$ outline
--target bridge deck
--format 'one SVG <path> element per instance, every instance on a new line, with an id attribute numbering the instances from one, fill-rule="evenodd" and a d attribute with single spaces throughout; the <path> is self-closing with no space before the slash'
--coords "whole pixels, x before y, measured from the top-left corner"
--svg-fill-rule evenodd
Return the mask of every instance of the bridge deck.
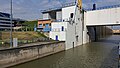
<path id="1" fill-rule="evenodd" d="M 85 12 L 85 20 L 83 21 L 85 21 L 87 26 L 96 26 L 109 25 L 120 25 L 120 7 L 116 7 L 118 8 L 112 8 L 99 10 L 89 11 Z"/>

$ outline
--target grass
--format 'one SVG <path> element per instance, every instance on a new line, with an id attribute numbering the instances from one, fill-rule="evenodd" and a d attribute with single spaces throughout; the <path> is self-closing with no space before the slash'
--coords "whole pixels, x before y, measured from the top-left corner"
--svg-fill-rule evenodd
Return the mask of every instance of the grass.
<path id="1" fill-rule="evenodd" d="M 47 38 L 45 35 L 39 32 L 29 31 L 30 32 L 26 31 L 28 32 L 13 32 L 12 34 L 13 38 L 17 38 L 18 40 L 18 42 L 19 44 L 30 43 L 34 42 L 36 39 L 40 38 L 44 39 Z M 5 44 L 5 46 L 9 46 L 10 38 L 10 33 L 8 32 L 0 32 L 0 45 L 4 46 Z M 0 47 L 1 47 L 2 46 L 0 46 Z"/>
<path id="2" fill-rule="evenodd" d="M 46 36 L 45 35 L 38 32 L 28 31 L 30 32 L 13 32 L 12 34 L 13 38 L 18 38 L 18 40 L 30 40 L 36 38 L 46 38 Z M 1 32 L 1 40 L 8 40 L 10 37 L 10 33 L 8 32 Z"/>

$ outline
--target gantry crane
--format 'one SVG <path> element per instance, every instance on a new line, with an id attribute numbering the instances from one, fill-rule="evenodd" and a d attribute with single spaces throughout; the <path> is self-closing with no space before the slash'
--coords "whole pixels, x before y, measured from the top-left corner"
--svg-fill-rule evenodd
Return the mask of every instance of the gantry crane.
<path id="1" fill-rule="evenodd" d="M 79 9 L 82 10 L 82 0 L 78 0 L 77 4 L 78 2 L 78 5 Z"/>

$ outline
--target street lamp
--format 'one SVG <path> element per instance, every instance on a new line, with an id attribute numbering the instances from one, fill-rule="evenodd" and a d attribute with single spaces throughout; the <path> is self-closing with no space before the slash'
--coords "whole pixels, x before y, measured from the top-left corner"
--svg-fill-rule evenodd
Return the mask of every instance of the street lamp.
<path id="1" fill-rule="evenodd" d="M 10 19 L 10 24 L 11 22 L 10 27 L 10 46 L 11 48 L 13 44 L 12 40 L 13 42 L 12 37 L 12 21 L 13 17 L 12 10 L 12 0 L 11 0 L 10 5 L 10 16 L 11 14 Z"/>

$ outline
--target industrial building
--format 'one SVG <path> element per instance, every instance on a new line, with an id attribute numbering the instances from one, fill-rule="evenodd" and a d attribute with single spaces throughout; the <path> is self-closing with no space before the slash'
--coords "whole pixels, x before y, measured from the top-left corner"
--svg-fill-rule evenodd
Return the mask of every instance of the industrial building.
<path id="1" fill-rule="evenodd" d="M 101 9 L 96 8 L 95 4 L 93 5 L 93 9 L 91 10 L 87 10 L 85 11 L 80 9 L 79 6 L 78 6 L 74 4 L 70 5 L 65 6 L 58 10 L 59 9 L 54 9 L 47 11 L 46 10 L 44 14 L 43 12 L 43 19 L 49 19 L 53 20 L 51 24 L 51 30 L 49 36 L 50 38 L 54 40 L 65 41 L 66 45 L 66 50 L 80 45 L 85 44 L 92 41 L 95 41 L 101 38 L 106 36 L 107 35 L 113 34 L 112 33 L 112 31 L 110 27 L 108 26 L 118 25 L 120 24 L 119 21 L 120 21 L 119 18 L 119 7 L 106 8 L 106 10 L 103 6 L 104 9 L 101 8 Z M 46 13 L 47 12 L 49 13 Z"/>
<path id="2" fill-rule="evenodd" d="M 61 21 L 62 17 L 61 13 L 62 15 L 61 10 L 61 8 L 56 8 L 58 9 L 53 10 L 55 9 L 47 10 L 42 10 L 42 12 L 43 18 L 40 20 L 38 20 L 38 24 L 37 31 L 48 32 L 52 31 L 51 30 L 51 23 L 57 21 Z"/>
<path id="3" fill-rule="evenodd" d="M 37 31 L 43 32 L 47 32 L 51 31 L 51 26 L 52 20 L 51 19 L 48 19 L 44 20 L 38 20 L 38 24 Z"/>
<path id="4" fill-rule="evenodd" d="M 9 30 L 10 30 L 11 23 L 10 20 L 10 15 L 11 14 L 7 13 L 0 12 L 0 31 Z M 13 18 L 12 22 L 13 21 L 12 25 L 13 29 L 16 29 L 18 25 L 19 22 L 24 23 L 25 20 L 14 18 Z"/>
<path id="5" fill-rule="evenodd" d="M 62 16 L 63 18 L 62 14 L 63 16 L 62 11 L 62 9 L 63 7 L 67 7 L 75 5 L 74 1 L 73 3 L 64 4 L 62 7 L 54 8 L 44 10 L 40 11 L 42 12 L 42 19 L 38 20 L 38 25 L 37 30 L 39 31 L 46 32 L 50 32 L 51 30 L 51 23 L 56 22 L 62 22 Z"/>
<path id="6" fill-rule="evenodd" d="M 6 13 L 4 13 L 0 12 L 0 30 L 10 29 L 10 24 L 11 26 L 10 21 L 10 14 Z M 13 24 L 13 26 L 14 26 L 14 25 Z"/>
<path id="7" fill-rule="evenodd" d="M 74 5 L 70 5 L 65 7 L 62 7 L 61 11 L 62 15 L 61 13 L 62 17 L 62 20 L 60 21 L 54 22 L 53 21 L 51 25 L 52 29 L 51 29 L 49 37 L 55 40 L 64 41 L 65 41 L 66 45 L 66 50 L 71 48 L 84 44 L 82 43 L 86 43 L 89 42 L 89 38 L 87 34 L 87 30 L 86 27 L 81 26 L 83 25 L 82 18 L 81 20 L 82 16 L 81 12 L 77 11 L 79 10 L 78 7 L 75 6 L 75 3 Z M 85 32 L 81 33 L 83 30 L 84 27 Z M 87 37 L 83 39 L 82 37 Z M 74 16 L 75 15 L 77 16 Z"/>

